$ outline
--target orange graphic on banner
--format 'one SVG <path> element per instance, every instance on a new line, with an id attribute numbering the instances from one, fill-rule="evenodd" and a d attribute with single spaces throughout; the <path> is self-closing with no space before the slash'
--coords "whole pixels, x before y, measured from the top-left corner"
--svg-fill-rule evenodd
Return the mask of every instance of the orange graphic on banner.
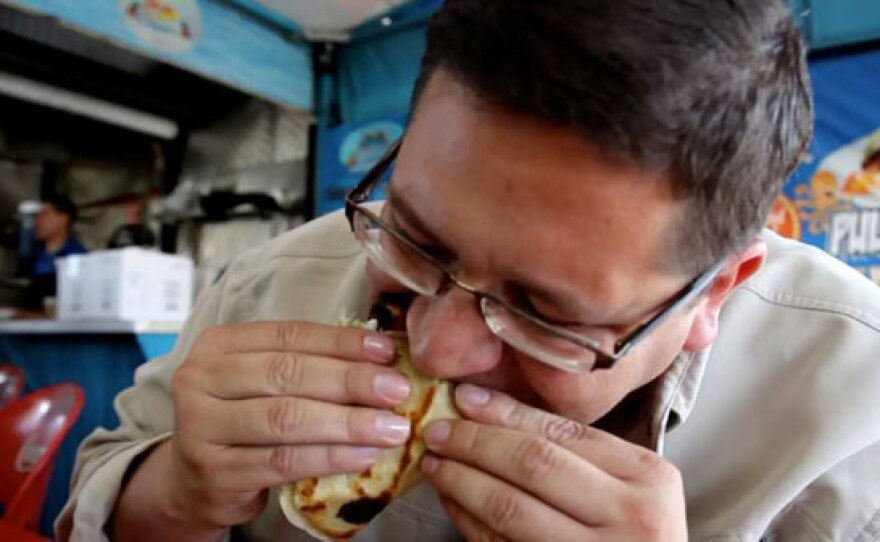
<path id="1" fill-rule="evenodd" d="M 791 200 L 781 194 L 773 204 L 767 222 L 767 227 L 782 236 L 797 240 L 801 239 L 801 227 L 797 209 L 795 205 Z"/>
<path id="2" fill-rule="evenodd" d="M 849 175 L 844 186 L 843 190 L 846 195 L 855 196 L 864 196 L 871 195 L 876 191 L 880 191 L 880 172 L 876 171 L 872 171 L 862 170 Z"/>
<path id="3" fill-rule="evenodd" d="M 830 171 L 820 169 L 812 178 L 809 185 L 801 185 L 797 187 L 796 192 L 798 200 L 796 204 L 797 210 L 804 221 L 808 223 L 810 233 L 816 235 L 828 230 L 830 216 L 834 212 L 851 208 L 850 203 L 841 199 L 838 191 L 836 175 Z"/>

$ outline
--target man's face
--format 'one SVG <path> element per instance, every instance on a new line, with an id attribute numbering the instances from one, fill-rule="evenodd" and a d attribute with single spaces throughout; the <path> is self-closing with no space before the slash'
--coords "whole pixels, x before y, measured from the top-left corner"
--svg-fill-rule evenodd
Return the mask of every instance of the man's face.
<path id="1" fill-rule="evenodd" d="M 428 84 L 402 147 L 393 176 L 389 201 L 382 213 L 387 222 L 433 253 L 452 258 L 459 278 L 480 289 L 527 301 L 538 315 L 550 321 L 571 324 L 582 334 L 618 337 L 651 315 L 693 278 L 663 270 L 669 233 L 682 209 L 663 176 L 605 160 L 573 131 L 481 105 L 449 76 L 439 71 Z M 573 375 L 550 367 L 505 345 L 488 330 L 474 297 L 454 287 L 436 298 L 416 297 L 406 319 L 414 363 L 427 374 L 499 389 L 530 403 L 588 423 L 597 420 L 629 393 L 659 376 L 682 350 L 694 315 L 684 311 L 670 319 L 611 369 Z M 375 292 L 401 290 L 400 286 L 374 266 L 370 266 L 371 285 Z"/>
<path id="2" fill-rule="evenodd" d="M 66 235 L 69 222 L 69 218 L 66 214 L 58 212 L 53 205 L 44 202 L 35 218 L 35 234 L 36 238 L 43 241 L 61 236 Z"/>

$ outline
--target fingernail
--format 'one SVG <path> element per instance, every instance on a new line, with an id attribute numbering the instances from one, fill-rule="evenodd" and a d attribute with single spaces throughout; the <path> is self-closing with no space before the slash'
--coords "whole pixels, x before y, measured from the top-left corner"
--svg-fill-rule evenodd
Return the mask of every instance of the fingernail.
<path id="1" fill-rule="evenodd" d="M 367 335 L 363 341 L 364 352 L 373 357 L 378 361 L 388 361 L 393 358 L 395 351 L 395 345 L 394 340 L 389 337 L 378 335 Z"/>
<path id="2" fill-rule="evenodd" d="M 376 393 L 385 399 L 395 403 L 399 403 L 406 399 L 410 393 L 410 385 L 408 380 L 400 374 L 396 373 L 383 372 L 378 374 L 374 377 L 373 386 Z"/>
<path id="3" fill-rule="evenodd" d="M 410 423 L 408 419 L 386 412 L 380 412 L 376 418 L 376 428 L 382 437 L 391 444 L 400 444 L 404 442 L 409 435 L 410 429 Z"/>
<path id="4" fill-rule="evenodd" d="M 439 460 L 431 455 L 429 453 L 423 457 L 421 464 L 423 471 L 430 474 L 436 471 L 439 464 Z"/>
<path id="5" fill-rule="evenodd" d="M 429 425 L 425 435 L 426 442 L 430 445 L 439 445 L 446 441 L 449 437 L 451 430 L 451 424 L 447 421 L 438 421 Z"/>
<path id="6" fill-rule="evenodd" d="M 369 447 L 352 447 L 354 448 L 345 449 L 341 451 L 351 463 L 354 467 L 365 467 L 371 464 L 377 460 L 381 451 L 379 448 Z"/>
<path id="7" fill-rule="evenodd" d="M 475 407 L 484 405 L 488 403 L 491 397 L 490 392 L 482 388 L 469 384 L 460 384 L 455 391 L 456 400 L 462 407 Z"/>

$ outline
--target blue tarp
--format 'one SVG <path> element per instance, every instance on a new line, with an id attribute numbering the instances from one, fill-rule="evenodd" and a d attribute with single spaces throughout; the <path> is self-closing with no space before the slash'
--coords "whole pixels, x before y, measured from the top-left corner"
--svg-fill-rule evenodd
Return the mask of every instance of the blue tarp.
<path id="1" fill-rule="evenodd" d="M 341 118 L 346 123 L 361 122 L 399 113 L 407 108 L 420 61 L 425 49 L 424 29 L 419 25 L 399 31 L 354 42 L 346 46 L 340 54 L 340 70 L 338 85 Z"/>
<path id="2" fill-rule="evenodd" d="M 440 2 L 436 0 L 424 0 L 392 13 L 392 25 L 386 29 L 377 21 L 366 24 L 357 32 L 354 41 L 343 46 L 339 53 L 339 75 L 335 78 L 326 78 L 322 82 L 319 116 L 315 210 L 318 215 L 331 212 L 343 206 L 343 196 L 402 133 L 405 125 L 413 86 L 425 47 L 424 22 Z M 329 103 L 338 103 L 339 119 L 329 119 Z"/>

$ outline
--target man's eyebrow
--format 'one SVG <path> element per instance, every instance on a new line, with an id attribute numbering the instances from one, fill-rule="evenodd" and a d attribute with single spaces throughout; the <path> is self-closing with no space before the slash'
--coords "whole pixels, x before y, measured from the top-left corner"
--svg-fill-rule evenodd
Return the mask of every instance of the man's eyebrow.
<path id="1" fill-rule="evenodd" d="M 392 185 L 388 194 L 388 204 L 394 217 L 402 220 L 405 226 L 412 229 L 429 243 L 435 244 L 443 246 L 442 241 L 427 227 L 407 201 L 399 195 Z"/>
<path id="2" fill-rule="evenodd" d="M 668 301 L 664 301 L 639 312 L 622 314 L 618 311 L 610 312 L 601 308 L 591 307 L 584 305 L 573 295 L 553 289 L 551 285 L 536 282 L 525 277 L 521 277 L 521 279 L 511 284 L 518 288 L 522 294 L 533 300 L 538 299 L 545 305 L 559 311 L 563 319 L 588 325 L 613 325 L 630 324 L 634 321 L 646 318 L 651 314 L 663 308 Z M 548 318 L 553 316 L 548 314 Z"/>
<path id="3" fill-rule="evenodd" d="M 573 296 L 552 290 L 545 285 L 528 280 L 523 278 L 512 284 L 524 295 L 531 300 L 540 300 L 543 305 L 559 311 L 563 319 L 587 323 L 595 322 L 600 315 L 582 305 Z M 554 316 L 547 314 L 548 319 Z"/>

